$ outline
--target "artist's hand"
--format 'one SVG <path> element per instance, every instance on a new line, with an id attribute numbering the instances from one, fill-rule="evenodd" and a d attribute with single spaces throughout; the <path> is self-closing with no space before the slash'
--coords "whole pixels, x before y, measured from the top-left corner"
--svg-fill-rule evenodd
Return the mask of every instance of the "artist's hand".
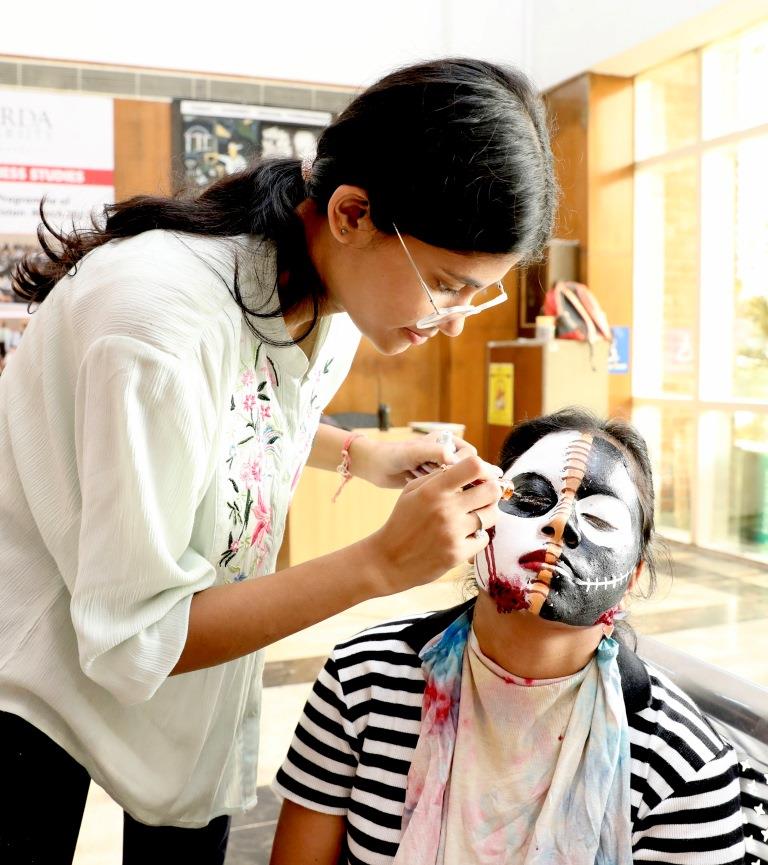
<path id="1" fill-rule="evenodd" d="M 353 475 L 363 478 L 380 487 L 389 488 L 403 488 L 411 479 L 428 474 L 442 464 L 451 465 L 477 453 L 474 447 L 459 437 L 452 437 L 449 445 L 439 442 L 440 432 L 434 432 L 402 441 L 386 442 L 369 439 L 355 439 L 350 448 L 350 457 Z"/>
<path id="2" fill-rule="evenodd" d="M 381 529 L 365 541 L 369 546 L 372 560 L 378 562 L 380 578 L 379 594 L 393 593 L 434 580 L 453 567 L 472 558 L 486 546 L 489 540 L 487 530 L 496 523 L 500 494 L 500 470 L 472 455 L 445 469 L 440 469 L 407 483 L 390 517 Z"/>

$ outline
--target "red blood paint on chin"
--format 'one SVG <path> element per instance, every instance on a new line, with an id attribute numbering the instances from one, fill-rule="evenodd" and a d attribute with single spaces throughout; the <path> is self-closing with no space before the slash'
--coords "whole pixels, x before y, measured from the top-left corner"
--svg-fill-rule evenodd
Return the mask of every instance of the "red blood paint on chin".
<path id="1" fill-rule="evenodd" d="M 498 613 L 509 613 L 514 611 L 525 610 L 530 606 L 525 593 L 523 584 L 512 584 L 498 578 L 495 573 L 490 576 L 488 590 L 490 597 L 496 602 Z"/>
<path id="2" fill-rule="evenodd" d="M 618 610 L 618 607 L 615 607 L 605 611 L 598 619 L 595 624 L 600 624 L 608 626 L 614 626 L 614 619 L 615 615 Z"/>
<path id="3" fill-rule="evenodd" d="M 498 576 L 496 566 L 493 542 L 495 534 L 495 527 L 488 528 L 489 542 L 484 551 L 486 564 L 489 576 L 488 591 L 491 598 L 496 602 L 498 613 L 509 613 L 515 611 L 528 609 L 530 605 L 526 597 L 523 583 L 512 584 Z"/>

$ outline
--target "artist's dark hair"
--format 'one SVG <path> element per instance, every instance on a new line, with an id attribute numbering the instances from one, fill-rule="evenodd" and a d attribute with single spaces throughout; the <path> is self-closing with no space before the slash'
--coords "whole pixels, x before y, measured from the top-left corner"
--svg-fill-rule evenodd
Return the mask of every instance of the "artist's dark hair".
<path id="1" fill-rule="evenodd" d="M 368 192 L 371 221 L 382 233 L 393 234 L 393 226 L 427 243 L 456 252 L 517 253 L 528 259 L 537 256 L 550 236 L 557 197 L 545 110 L 531 82 L 519 71 L 474 59 L 441 59 L 396 70 L 360 94 L 321 135 L 309 181 L 304 182 L 299 159 L 263 159 L 193 195 L 138 196 L 106 207 L 104 217 L 88 229 L 56 230 L 45 217 L 38 233 L 45 255 L 25 258 L 15 275 L 15 290 L 30 303 L 41 303 L 56 283 L 92 250 L 108 242 L 154 229 L 227 237 L 242 234 L 260 235 L 276 244 L 278 271 L 289 273 L 288 305 L 311 299 L 315 312 L 308 334 L 315 325 L 324 290 L 307 254 L 303 224 L 295 208 L 308 197 L 323 214 L 332 194 L 342 184 L 358 185 Z M 248 309 L 234 280 L 233 293 L 254 333 L 258 319 L 279 314 L 280 309 Z"/>
<path id="2" fill-rule="evenodd" d="M 655 536 L 655 524 L 654 511 L 655 499 L 651 464 L 644 438 L 630 423 L 618 418 L 601 419 L 591 412 L 580 407 L 569 407 L 553 413 L 521 422 L 513 427 L 502 446 L 499 465 L 505 473 L 520 456 L 548 434 L 565 431 L 577 431 L 606 439 L 617 447 L 637 488 L 641 531 L 640 546 L 640 558 L 644 564 L 646 588 L 641 593 L 647 598 L 655 591 L 657 580 L 657 559 L 665 553 Z M 631 643 L 631 629 L 622 623 L 625 639 Z"/>

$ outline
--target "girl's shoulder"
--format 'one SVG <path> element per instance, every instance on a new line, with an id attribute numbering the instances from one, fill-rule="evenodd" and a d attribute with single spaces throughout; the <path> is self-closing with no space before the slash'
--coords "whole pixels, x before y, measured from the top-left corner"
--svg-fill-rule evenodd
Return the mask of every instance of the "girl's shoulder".
<path id="1" fill-rule="evenodd" d="M 649 677 L 650 687 L 650 701 L 647 707 L 628 716 L 633 749 L 649 764 L 662 761 L 673 769 L 683 782 L 690 781 L 708 764 L 718 761 L 728 765 L 735 764 L 735 756 L 731 745 L 719 735 L 706 716 L 691 698 L 666 675 L 649 663 L 641 659 Z"/>

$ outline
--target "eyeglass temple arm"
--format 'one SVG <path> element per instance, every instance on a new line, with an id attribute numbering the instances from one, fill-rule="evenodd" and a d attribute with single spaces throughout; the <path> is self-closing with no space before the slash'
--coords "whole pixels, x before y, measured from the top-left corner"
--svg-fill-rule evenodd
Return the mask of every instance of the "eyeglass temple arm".
<path id="1" fill-rule="evenodd" d="M 392 223 L 393 227 L 410 263 L 427 295 L 435 313 L 439 314 L 440 312 L 432 296 L 426 283 L 422 277 L 418 268 L 396 225 Z"/>

